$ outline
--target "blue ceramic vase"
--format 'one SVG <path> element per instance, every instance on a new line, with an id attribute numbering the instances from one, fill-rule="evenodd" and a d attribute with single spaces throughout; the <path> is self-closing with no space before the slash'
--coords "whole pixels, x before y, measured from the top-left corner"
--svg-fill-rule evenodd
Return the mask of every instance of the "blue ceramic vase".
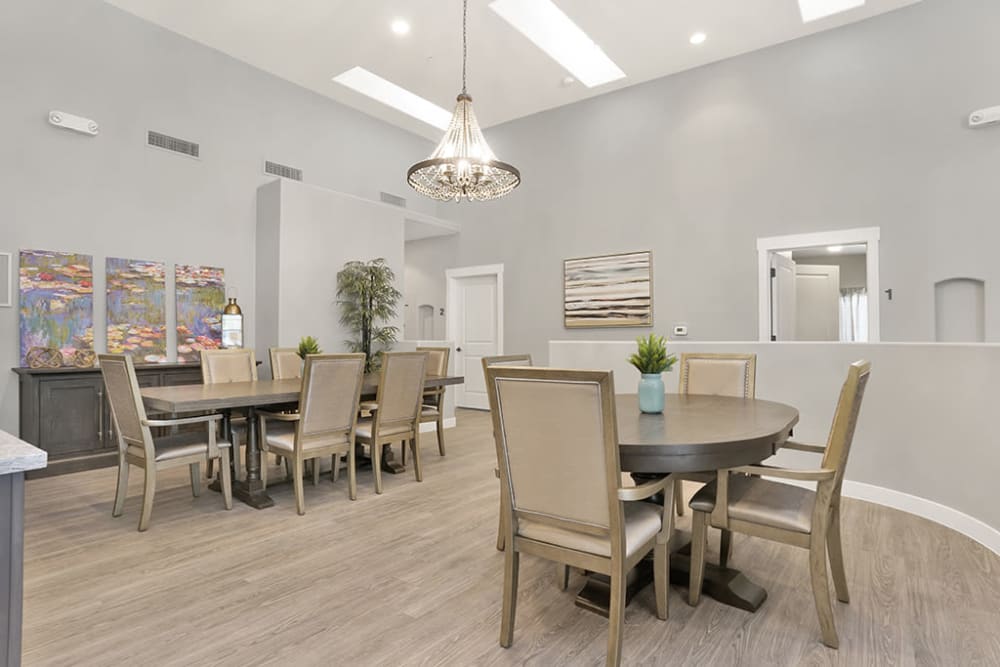
<path id="1" fill-rule="evenodd" d="M 647 374 L 643 373 L 639 382 L 638 391 L 638 400 L 640 411 L 644 413 L 657 414 L 663 412 L 665 399 L 665 389 L 661 374 L 655 373 Z"/>

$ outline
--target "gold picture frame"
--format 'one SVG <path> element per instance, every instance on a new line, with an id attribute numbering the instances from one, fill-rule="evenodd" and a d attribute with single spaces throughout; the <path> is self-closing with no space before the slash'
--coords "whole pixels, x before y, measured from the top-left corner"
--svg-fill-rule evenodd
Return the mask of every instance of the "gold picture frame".
<path id="1" fill-rule="evenodd" d="M 564 328 L 647 327 L 653 326 L 653 266 L 652 251 L 647 250 L 568 259 L 564 260 L 563 286 Z"/>

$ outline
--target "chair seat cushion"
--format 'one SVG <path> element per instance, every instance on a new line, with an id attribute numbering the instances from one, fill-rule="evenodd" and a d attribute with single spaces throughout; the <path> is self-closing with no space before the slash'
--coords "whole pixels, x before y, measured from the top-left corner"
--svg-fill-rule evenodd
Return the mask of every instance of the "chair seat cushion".
<path id="1" fill-rule="evenodd" d="M 729 518 L 806 534 L 811 533 L 811 519 L 815 496 L 812 490 L 761 478 L 742 475 L 731 475 L 729 485 Z M 711 513 L 715 508 L 717 482 L 711 482 L 697 492 L 688 505 L 694 510 Z"/>
<path id="2" fill-rule="evenodd" d="M 363 441 L 371 441 L 372 437 L 372 430 L 373 426 L 371 420 L 363 420 L 358 422 L 356 429 L 356 438 Z M 413 429 L 407 426 L 396 426 L 392 427 L 382 427 L 379 432 L 380 437 L 384 437 L 396 435 L 404 435 L 413 433 Z"/>
<path id="3" fill-rule="evenodd" d="M 198 431 L 160 437 L 154 439 L 155 461 L 160 462 L 191 456 L 206 456 L 208 452 L 208 446 L 207 433 Z M 129 445 L 129 453 L 139 456 L 143 456 L 143 448 L 133 445 Z M 216 445 L 220 448 L 228 448 L 231 444 L 219 438 Z"/>
<path id="4" fill-rule="evenodd" d="M 422 407 L 420 416 L 421 420 L 434 420 L 438 419 L 441 415 L 440 411 L 436 408 L 426 405 Z"/>
<path id="5" fill-rule="evenodd" d="M 518 536 L 604 557 L 611 557 L 611 545 L 609 539 L 570 530 L 535 521 L 520 519 L 518 523 Z M 662 527 L 662 515 L 661 508 L 653 503 L 643 502 L 625 502 L 624 507 L 626 542 L 626 557 L 630 557 L 650 539 L 659 533 Z"/>
<path id="6" fill-rule="evenodd" d="M 281 451 L 290 452 L 294 451 L 295 425 L 290 422 L 269 422 L 266 431 L 266 447 L 268 451 Z M 345 444 L 349 441 L 347 433 L 339 435 L 305 442 L 303 446 L 303 451 L 341 444 Z"/>

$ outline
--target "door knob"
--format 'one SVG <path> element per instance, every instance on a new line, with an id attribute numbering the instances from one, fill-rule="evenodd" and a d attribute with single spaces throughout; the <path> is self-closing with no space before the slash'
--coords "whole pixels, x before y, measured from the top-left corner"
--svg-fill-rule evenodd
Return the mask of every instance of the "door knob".
<path id="1" fill-rule="evenodd" d="M 461 347 L 457 347 L 456 350 L 456 352 L 461 352 L 462 350 L 462 348 Z"/>

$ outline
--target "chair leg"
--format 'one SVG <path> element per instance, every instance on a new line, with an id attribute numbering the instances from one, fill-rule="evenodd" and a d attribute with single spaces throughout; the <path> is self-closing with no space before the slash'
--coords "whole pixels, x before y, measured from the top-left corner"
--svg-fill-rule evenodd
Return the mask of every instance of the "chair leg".
<path id="1" fill-rule="evenodd" d="M 293 481 L 296 503 L 296 508 L 299 515 L 305 515 L 304 496 L 304 486 L 303 482 L 304 468 L 304 460 L 299 455 L 295 455 L 293 463 Z"/>
<path id="2" fill-rule="evenodd" d="M 504 551 L 505 547 L 505 537 L 504 520 L 503 515 L 501 510 L 498 523 L 498 527 L 496 549 L 499 551 Z"/>
<path id="3" fill-rule="evenodd" d="M 156 470 L 154 462 L 147 461 L 144 470 L 144 487 L 143 502 L 138 529 L 141 532 L 145 531 L 148 527 L 150 519 L 155 495 L 156 477 Z"/>
<path id="4" fill-rule="evenodd" d="M 195 498 L 200 496 L 200 463 L 193 463 L 189 465 L 190 478 L 192 494 Z"/>
<path id="5" fill-rule="evenodd" d="M 506 550 L 505 557 L 504 581 L 500 638 L 500 645 L 505 648 L 509 648 L 512 644 L 516 607 L 519 569 L 519 554 L 514 548 Z"/>
<path id="6" fill-rule="evenodd" d="M 332 480 L 334 483 L 338 480 L 341 460 L 341 454 L 333 454 L 331 458 L 332 465 L 331 476 Z"/>
<path id="7" fill-rule="evenodd" d="M 312 476 L 313 486 L 318 486 L 319 482 L 320 472 L 320 458 L 317 457 L 312 459 Z"/>
<path id="8" fill-rule="evenodd" d="M 674 484 L 673 500 L 674 500 L 675 509 L 677 516 L 684 516 L 684 503 L 682 482 L 678 480 Z"/>
<path id="9" fill-rule="evenodd" d="M 611 573 L 611 594 L 609 602 L 609 632 L 606 665 L 610 667 L 617 667 L 621 664 L 622 638 L 625 612 L 626 574 L 619 564 L 615 564 L 618 570 Z"/>
<path id="10" fill-rule="evenodd" d="M 375 488 L 376 494 L 382 494 L 381 452 L 382 444 L 373 441 L 371 448 L 371 457 L 374 476 Z"/>
<path id="11" fill-rule="evenodd" d="M 222 448 L 220 451 L 220 474 L 225 510 L 232 510 L 232 483 L 230 467 L 230 453 L 228 448 Z"/>
<path id="12" fill-rule="evenodd" d="M 119 454 L 118 480 L 116 490 L 115 500 L 112 513 L 113 518 L 121 516 L 127 492 L 130 465 L 126 460 L 123 455 Z"/>
<path id="13" fill-rule="evenodd" d="M 401 444 L 400 461 L 401 465 L 405 466 L 407 457 L 406 453 L 407 451 L 408 443 L 405 439 Z"/>
<path id="14" fill-rule="evenodd" d="M 214 459 L 209 459 L 206 468 L 206 479 L 212 480 L 214 471 Z"/>
<path id="15" fill-rule="evenodd" d="M 410 441 L 410 445 L 413 455 L 413 465 L 415 476 L 417 482 L 422 482 L 422 470 L 420 454 L 419 432 L 418 431 Z"/>
<path id="16" fill-rule="evenodd" d="M 670 570 L 670 554 L 667 540 L 662 543 L 658 541 L 654 548 L 654 583 L 656 602 L 657 617 L 662 620 L 667 620 L 669 613 L 668 603 Z"/>
<path id="17" fill-rule="evenodd" d="M 293 474 L 291 458 L 290 460 L 288 457 L 282 456 L 283 465 L 285 470 L 285 479 L 287 480 L 291 478 Z"/>
<path id="18" fill-rule="evenodd" d="M 355 447 L 352 443 L 348 450 L 347 461 L 348 469 L 349 491 L 349 496 L 352 501 L 357 499 L 356 465 L 356 456 Z"/>
<path id="19" fill-rule="evenodd" d="M 692 519 L 692 543 L 690 563 L 689 596 L 689 604 L 695 606 L 699 603 L 704 577 L 708 514 L 703 512 L 694 511 Z"/>
<path id="20" fill-rule="evenodd" d="M 850 599 L 846 577 L 841 539 L 840 522 L 840 511 L 838 505 L 834 505 L 827 531 L 827 545 L 832 575 L 838 600 L 844 603 L 849 603 Z"/>
<path id="21" fill-rule="evenodd" d="M 811 584 L 820 625 L 823 643 L 832 648 L 838 648 L 838 641 L 830 598 L 826 566 L 827 558 L 827 548 L 825 530 L 821 530 L 819 533 L 815 532 L 811 535 L 809 560 Z"/>
<path id="22" fill-rule="evenodd" d="M 569 583 L 570 567 L 565 564 L 558 564 L 558 587 L 560 591 L 567 591 Z"/>
<path id="23" fill-rule="evenodd" d="M 722 529 L 720 533 L 720 559 L 719 563 L 721 567 L 726 568 L 732 553 L 732 532 L 727 529 Z"/>
<path id="24" fill-rule="evenodd" d="M 441 457 L 446 456 L 444 438 L 444 423 L 443 412 L 439 411 L 439 415 L 436 421 L 437 441 L 438 442 L 439 454 Z"/>
<path id="25" fill-rule="evenodd" d="M 241 444 L 238 436 L 234 433 L 232 436 L 232 445 L 231 452 L 233 473 L 235 476 L 234 478 L 238 480 L 242 478 L 241 449 Z"/>

